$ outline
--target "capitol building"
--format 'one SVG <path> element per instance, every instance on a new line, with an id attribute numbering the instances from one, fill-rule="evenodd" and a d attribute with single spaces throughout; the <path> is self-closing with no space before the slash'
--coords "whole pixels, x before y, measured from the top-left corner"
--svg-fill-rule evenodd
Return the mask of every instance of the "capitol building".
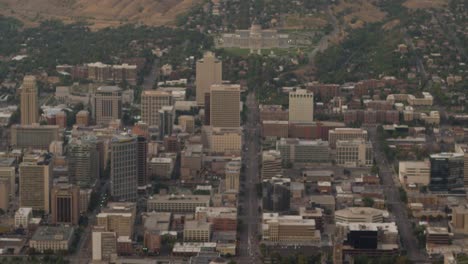
<path id="1" fill-rule="evenodd" d="M 244 30 L 236 30 L 235 33 L 227 33 L 223 34 L 219 41 L 219 46 L 225 48 L 235 48 L 250 49 L 251 53 L 255 52 L 260 53 L 261 49 L 282 48 L 289 48 L 290 40 L 288 34 L 279 34 L 277 30 L 271 29 L 262 29 L 260 25 L 254 23 L 250 29 Z"/>

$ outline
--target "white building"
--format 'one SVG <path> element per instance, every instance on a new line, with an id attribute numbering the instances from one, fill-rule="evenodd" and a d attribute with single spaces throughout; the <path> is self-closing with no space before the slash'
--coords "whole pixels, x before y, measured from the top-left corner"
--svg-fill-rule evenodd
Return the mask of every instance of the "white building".
<path id="1" fill-rule="evenodd" d="M 32 208 L 26 207 L 20 207 L 15 214 L 15 228 L 24 227 L 22 228 L 27 228 L 29 223 L 32 218 Z"/>
<path id="2" fill-rule="evenodd" d="M 289 123 L 308 123 L 313 122 L 314 108 L 314 94 L 311 92 L 304 89 L 298 89 L 293 92 L 293 91 L 289 93 Z"/>

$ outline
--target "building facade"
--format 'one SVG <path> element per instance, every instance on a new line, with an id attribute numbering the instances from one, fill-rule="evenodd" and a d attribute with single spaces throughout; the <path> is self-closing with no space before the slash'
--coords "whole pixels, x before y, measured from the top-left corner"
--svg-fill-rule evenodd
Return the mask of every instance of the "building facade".
<path id="1" fill-rule="evenodd" d="M 111 173 L 110 178 L 111 194 L 117 201 L 133 201 L 137 199 L 138 173 L 138 144 L 137 137 L 126 135 L 122 135 L 120 136 L 114 136 L 111 141 Z"/>
<path id="2" fill-rule="evenodd" d="M 33 159 L 22 162 L 19 167 L 19 201 L 20 207 L 29 207 L 35 210 L 41 210 L 46 213 L 50 213 L 50 196 L 52 176 L 51 157 L 49 156 L 44 156 L 40 157 L 33 157 Z"/>
<path id="3" fill-rule="evenodd" d="M 214 53 L 210 52 L 206 52 L 203 58 L 197 61 L 196 66 L 196 101 L 199 106 L 205 106 L 205 94 L 210 92 L 211 85 L 216 84 L 222 84 L 222 62 L 215 57 Z"/>
<path id="4" fill-rule="evenodd" d="M 313 122 L 314 110 L 314 94 L 304 89 L 298 89 L 289 93 L 289 123 L 308 123 Z"/>
<path id="5" fill-rule="evenodd" d="M 463 189 L 464 185 L 464 155 L 460 153 L 441 153 L 430 155 L 430 166 L 431 170 L 430 177 L 429 189 L 433 191 L 449 192 Z"/>
<path id="6" fill-rule="evenodd" d="M 99 173 L 100 169 L 99 164 L 99 156 L 97 142 L 97 138 L 93 136 L 84 136 L 80 138 L 72 138 L 68 144 L 67 148 L 68 168 L 70 180 L 74 183 L 81 187 L 89 187 L 93 185 L 99 178 Z"/>
<path id="7" fill-rule="evenodd" d="M 159 91 L 155 90 L 144 90 L 141 95 L 141 120 L 149 126 L 159 126 L 159 116 L 158 112 L 164 106 L 173 106 L 173 98 L 170 92 Z"/>
<path id="8" fill-rule="evenodd" d="M 21 125 L 31 125 L 38 122 L 39 113 L 38 98 L 38 93 L 36 85 L 36 78 L 30 75 L 26 75 L 23 80 L 23 83 L 21 87 L 20 99 L 21 113 Z"/>
<path id="9" fill-rule="evenodd" d="M 215 84 L 210 87 L 210 124 L 212 127 L 231 128 L 240 128 L 240 85 L 219 85 Z"/>
<path id="10" fill-rule="evenodd" d="M 122 115 L 122 91 L 119 87 L 115 86 L 102 86 L 97 89 L 94 95 L 93 108 L 94 106 L 94 117 L 96 124 L 101 125 L 108 125 L 112 121 L 117 119 L 121 119 Z"/>
<path id="11" fill-rule="evenodd" d="M 51 205 L 52 223 L 57 224 L 65 224 L 78 225 L 80 214 L 80 190 L 78 186 L 67 184 L 57 184 L 52 188 L 51 195 Z"/>
<path id="12" fill-rule="evenodd" d="M 336 144 L 336 158 L 335 158 L 337 165 L 348 167 L 357 167 L 372 166 L 373 162 L 373 156 L 372 147 L 371 143 L 363 140 L 352 140 L 346 141 L 342 140 L 338 140 Z"/>

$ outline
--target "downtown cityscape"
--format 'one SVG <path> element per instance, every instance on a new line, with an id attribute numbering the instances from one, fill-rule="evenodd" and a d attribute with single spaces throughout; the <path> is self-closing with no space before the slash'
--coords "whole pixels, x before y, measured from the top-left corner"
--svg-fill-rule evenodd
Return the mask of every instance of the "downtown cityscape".
<path id="1" fill-rule="evenodd" d="M 303 264 L 322 263 L 353 264 L 468 263 L 468 3 L 464 0 L 31 0 L 0 0 L 0 263 L 239 264 Z"/>

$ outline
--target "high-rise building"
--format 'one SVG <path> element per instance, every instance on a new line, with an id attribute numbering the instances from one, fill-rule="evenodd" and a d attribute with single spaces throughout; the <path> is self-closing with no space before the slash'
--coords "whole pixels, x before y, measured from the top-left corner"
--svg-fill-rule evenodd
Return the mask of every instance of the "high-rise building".
<path id="1" fill-rule="evenodd" d="M 137 138 L 138 152 L 137 150 L 137 155 L 138 183 L 138 187 L 146 189 L 146 188 L 148 184 L 147 165 L 147 164 L 148 143 L 146 138 L 142 136 L 138 136 Z"/>
<path id="2" fill-rule="evenodd" d="M 214 53 L 210 52 L 206 52 L 203 58 L 197 61 L 196 66 L 196 101 L 199 106 L 203 106 L 205 102 L 205 94 L 209 93 L 211 85 L 216 84 L 222 84 L 222 62 L 215 57 Z"/>
<path id="3" fill-rule="evenodd" d="M 38 93 L 36 85 L 36 78 L 30 75 L 26 75 L 23 80 L 23 84 L 22 84 L 20 97 L 21 101 L 21 125 L 30 125 L 38 122 L 38 115 L 39 111 L 38 100 Z"/>
<path id="4" fill-rule="evenodd" d="M 50 213 L 50 194 L 52 175 L 51 158 L 47 153 L 41 156 L 25 157 L 19 167 L 19 199 L 20 207 L 30 207 L 34 210 L 42 210 L 46 213 Z"/>
<path id="5" fill-rule="evenodd" d="M 436 154 L 430 155 L 430 168 L 431 166 L 429 189 L 433 191 L 444 191 L 442 192 L 451 191 L 455 191 L 463 189 L 464 185 L 464 171 L 463 173 L 464 165 L 464 155 L 461 153 L 440 153 Z"/>
<path id="6" fill-rule="evenodd" d="M 159 126 L 159 110 L 161 110 L 163 106 L 173 106 L 173 98 L 170 92 L 161 91 L 153 90 L 147 90 L 142 92 L 141 97 L 141 120 L 149 126 Z"/>
<path id="7" fill-rule="evenodd" d="M 133 201 L 137 199 L 138 171 L 138 144 L 137 137 L 126 135 L 119 135 L 113 137 L 111 141 L 111 173 L 110 177 L 111 193 L 115 200 L 129 201 Z"/>
<path id="8" fill-rule="evenodd" d="M 10 186 L 10 180 L 5 178 L 0 178 L 0 209 L 6 211 L 8 210 L 11 193 L 10 194 L 11 189 Z"/>
<path id="9" fill-rule="evenodd" d="M 79 221 L 80 214 L 80 210 L 79 206 L 80 202 L 80 191 L 79 187 L 74 185 L 68 184 L 57 184 L 52 188 L 51 195 L 51 205 L 52 223 L 57 224 L 66 224 L 77 225 Z"/>
<path id="10" fill-rule="evenodd" d="M 294 123 L 308 123 L 313 122 L 314 108 L 314 94 L 308 90 L 302 89 L 297 90 L 289 93 L 289 122 Z"/>
<path id="11" fill-rule="evenodd" d="M 97 89 L 94 95 L 93 110 L 94 117 L 96 124 L 103 125 L 108 125 L 112 121 L 117 119 L 121 119 L 122 115 L 122 91 L 119 87 L 115 86 L 102 86 Z"/>
<path id="12" fill-rule="evenodd" d="M 8 179 L 10 188 L 9 192 L 11 195 L 15 195 L 16 188 L 15 187 L 15 167 L 1 167 L 0 165 L 0 179 Z"/>
<path id="13" fill-rule="evenodd" d="M 464 158 L 464 183 L 465 187 L 468 187 L 468 144 L 456 144 L 455 147 L 455 152 L 463 154 Z"/>
<path id="14" fill-rule="evenodd" d="M 11 145 L 20 148 L 31 148 L 48 149 L 51 143 L 59 140 L 59 127 L 55 125 L 40 125 L 36 123 L 32 125 L 13 125 L 11 128 Z"/>
<path id="15" fill-rule="evenodd" d="M 273 177 L 278 175 L 282 175 L 282 163 L 281 152 L 276 150 L 270 150 L 268 151 L 263 151 L 262 156 L 262 160 L 261 175 L 262 179 L 269 179 Z"/>
<path id="16" fill-rule="evenodd" d="M 226 162 L 225 173 L 225 190 L 228 191 L 233 191 L 238 192 L 239 190 L 239 182 L 241 167 L 241 162 L 238 160 L 234 160 L 227 163 Z"/>
<path id="17" fill-rule="evenodd" d="M 262 199 L 263 209 L 265 210 L 277 212 L 284 211 L 288 211 L 290 208 L 290 200 L 291 194 L 290 190 L 291 178 L 284 178 L 274 177 L 272 178 L 263 180 L 262 185 Z"/>
<path id="18" fill-rule="evenodd" d="M 160 140 L 163 140 L 165 136 L 170 136 L 172 133 L 175 116 L 175 108 L 172 106 L 164 106 L 158 111 L 159 117 L 159 126 L 158 124 L 159 132 L 159 136 Z"/>
<path id="19" fill-rule="evenodd" d="M 70 181 L 82 187 L 88 187 L 94 184 L 99 177 L 99 155 L 97 147 L 97 138 L 93 136 L 84 136 L 80 138 L 72 138 L 67 146 L 68 169 L 70 178 Z"/>
<path id="20" fill-rule="evenodd" d="M 105 231 L 105 229 L 100 227 L 95 227 L 92 232 L 92 260 L 98 262 L 102 261 L 106 262 L 110 261 L 112 256 L 117 254 L 117 237 L 116 232 L 109 231 Z"/>
<path id="21" fill-rule="evenodd" d="M 210 88 L 210 125 L 214 127 L 231 128 L 238 128 L 240 125 L 240 85 L 226 85 L 212 85 Z"/>
<path id="22" fill-rule="evenodd" d="M 457 206 L 452 208 L 452 222 L 453 232 L 457 235 L 461 234 L 464 235 L 468 235 L 468 206 L 465 204 L 461 204 Z"/>
<path id="23" fill-rule="evenodd" d="M 211 115 L 210 112 L 211 107 L 210 104 L 210 92 L 206 92 L 208 93 L 205 93 L 204 112 L 204 125 L 206 126 L 210 126 Z"/>

